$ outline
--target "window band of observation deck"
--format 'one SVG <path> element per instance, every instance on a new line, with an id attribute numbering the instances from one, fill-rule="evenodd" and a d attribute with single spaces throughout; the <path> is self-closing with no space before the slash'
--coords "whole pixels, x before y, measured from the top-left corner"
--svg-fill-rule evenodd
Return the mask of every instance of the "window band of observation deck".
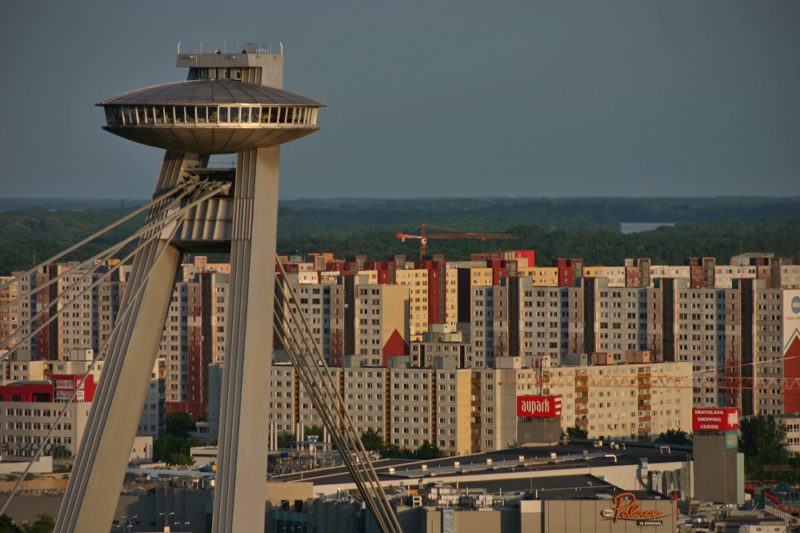
<path id="1" fill-rule="evenodd" d="M 222 125 L 229 126 L 243 125 L 249 127 L 256 125 L 289 127 L 293 126 L 308 127 L 316 127 L 318 111 L 318 107 L 306 106 L 279 106 L 241 105 L 111 105 L 105 107 L 107 125 L 111 127 L 129 127 L 165 125 L 206 126 Z"/>

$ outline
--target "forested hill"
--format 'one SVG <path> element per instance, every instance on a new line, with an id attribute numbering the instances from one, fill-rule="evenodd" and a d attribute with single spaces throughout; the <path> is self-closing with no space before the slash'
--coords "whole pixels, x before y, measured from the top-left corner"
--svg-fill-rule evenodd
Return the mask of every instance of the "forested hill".
<path id="1" fill-rule="evenodd" d="M 384 200 L 363 199 L 297 200 L 282 202 L 279 214 L 279 253 L 330 251 L 339 256 L 366 254 L 373 258 L 398 253 L 417 258 L 419 241 L 401 242 L 394 237 L 396 232 L 411 232 L 423 222 L 432 226 L 429 232 L 439 231 L 436 227 L 458 232 L 511 232 L 521 234 L 523 239 L 511 241 L 430 240 L 430 253 L 445 253 L 451 259 L 466 259 L 471 252 L 512 248 L 535 248 L 539 264 L 547 264 L 555 257 L 582 257 L 592 264 L 617 264 L 626 257 L 650 257 L 658 263 L 681 263 L 688 256 L 714 256 L 722 262 L 741 251 L 767 251 L 794 256 L 800 248 L 800 204 L 797 198 L 625 198 L 525 199 L 489 198 L 485 199 L 440 199 Z M 119 201 L 102 202 L 93 200 L 82 204 L 73 200 L 60 209 L 57 199 L 38 204 L 17 200 L 0 202 L 0 274 L 27 268 L 105 226 L 130 210 L 120 208 Z M 72 259 L 85 258 L 131 233 L 144 217 L 139 217 Z M 668 222 L 676 225 L 624 236 L 620 231 L 621 222 Z M 137 205 L 129 200 L 125 206 Z M 29 207 L 44 204 L 46 208 Z M 92 207 L 76 209 L 76 205 Z"/>

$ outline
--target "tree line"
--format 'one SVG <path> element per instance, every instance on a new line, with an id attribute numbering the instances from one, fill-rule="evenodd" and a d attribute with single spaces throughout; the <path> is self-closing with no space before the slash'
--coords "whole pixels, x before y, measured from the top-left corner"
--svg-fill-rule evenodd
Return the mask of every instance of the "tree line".
<path id="1" fill-rule="evenodd" d="M 410 259 L 418 258 L 419 240 L 410 240 L 403 243 L 394 237 L 397 232 L 412 233 L 422 223 L 430 224 L 430 233 L 445 230 L 459 232 L 505 232 L 521 234 L 521 240 L 483 241 L 461 240 L 432 240 L 429 244 L 429 253 L 442 253 L 452 260 L 466 259 L 474 252 L 514 248 L 532 248 L 537 251 L 538 263 L 545 265 L 559 257 L 581 257 L 591 264 L 617 264 L 626 257 L 649 257 L 658 263 L 680 264 L 688 256 L 710 256 L 724 262 L 741 251 L 768 251 L 793 257 L 800 248 L 800 234 L 796 231 L 800 218 L 798 203 L 794 198 L 618 198 L 517 199 L 509 198 L 453 199 L 424 199 L 297 200 L 282 202 L 279 212 L 278 249 L 281 254 L 329 251 L 341 257 L 365 254 L 374 259 L 402 253 Z M 77 210 L 29 209 L 0 211 L 0 275 L 26 269 L 107 225 L 130 211 L 118 208 Z M 143 215 L 119 227 L 65 260 L 85 259 L 129 235 L 144 222 Z M 625 235 L 620 232 L 620 222 L 673 222 L 675 227 Z"/>

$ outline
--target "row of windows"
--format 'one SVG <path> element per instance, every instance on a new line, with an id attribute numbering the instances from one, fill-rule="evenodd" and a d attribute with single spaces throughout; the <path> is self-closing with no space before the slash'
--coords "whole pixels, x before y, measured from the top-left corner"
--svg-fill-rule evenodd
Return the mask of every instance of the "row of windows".
<path id="1" fill-rule="evenodd" d="M 108 126 L 121 126 L 177 124 L 269 124 L 292 125 L 316 125 L 317 107 L 235 105 L 229 106 L 151 106 L 107 106 L 105 109 Z"/>

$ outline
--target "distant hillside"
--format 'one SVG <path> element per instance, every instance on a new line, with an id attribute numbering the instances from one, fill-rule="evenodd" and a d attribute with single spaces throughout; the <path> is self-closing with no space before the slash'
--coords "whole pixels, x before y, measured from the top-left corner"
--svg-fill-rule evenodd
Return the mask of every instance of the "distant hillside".
<path id="1" fill-rule="evenodd" d="M 279 252 L 284 254 L 325 250 L 344 256 L 360 253 L 376 258 L 395 253 L 404 253 L 412 259 L 418 256 L 418 241 L 400 242 L 393 236 L 397 231 L 410 232 L 422 222 L 456 231 L 514 232 L 523 235 L 523 240 L 490 242 L 458 240 L 430 241 L 429 252 L 447 254 L 450 259 L 464 259 L 472 252 L 508 248 L 535 248 L 540 265 L 556 257 L 582 257 L 591 263 L 615 264 L 627 257 L 651 257 L 657 262 L 680 263 L 688 256 L 714 256 L 723 262 L 740 251 L 771 251 L 781 255 L 795 255 L 800 248 L 800 210 L 797 198 L 658 198 L 636 199 L 620 198 L 530 199 L 488 198 L 484 199 L 431 199 L 397 200 L 364 199 L 296 200 L 282 202 L 279 214 Z M 0 200 L 0 274 L 27 268 L 108 224 L 138 204 L 131 201 L 128 209 L 116 209 L 113 201 L 97 201 L 102 209 L 77 208 L 79 201 L 42 200 L 43 205 L 35 209 L 5 210 L 18 200 Z M 140 216 L 136 221 L 126 224 L 75 258 L 87 257 L 132 233 L 144 218 Z M 620 222 L 674 222 L 676 226 L 623 236 L 619 230 Z"/>
<path id="2" fill-rule="evenodd" d="M 143 205 L 147 201 L 143 199 L 65 199 L 43 198 L 0 198 L 0 212 L 9 211 L 34 210 L 40 209 L 56 211 L 73 211 L 118 209 L 122 210 L 132 208 Z"/>

